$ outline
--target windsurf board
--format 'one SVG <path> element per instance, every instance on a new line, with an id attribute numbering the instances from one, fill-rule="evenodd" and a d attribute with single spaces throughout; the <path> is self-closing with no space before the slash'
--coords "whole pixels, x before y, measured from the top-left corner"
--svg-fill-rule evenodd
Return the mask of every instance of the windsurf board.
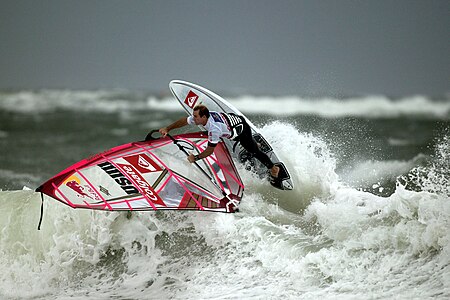
<path id="1" fill-rule="evenodd" d="M 272 146 L 253 123 L 247 117 L 231 104 L 220 96 L 201 86 L 189 82 L 178 80 L 174 80 L 169 83 L 169 87 L 172 93 L 182 106 L 188 115 L 192 115 L 194 107 L 199 104 L 203 104 L 211 111 L 227 113 L 233 113 L 244 117 L 251 128 L 253 136 L 261 150 L 267 154 L 274 164 L 278 166 L 280 170 L 277 180 L 270 182 L 275 187 L 282 190 L 292 190 L 294 187 L 290 173 L 286 165 L 279 157 Z M 226 140 L 225 143 L 234 157 L 251 169 L 261 177 L 267 177 L 268 173 L 267 168 L 243 148 L 240 144 L 234 145 L 232 141 Z"/>

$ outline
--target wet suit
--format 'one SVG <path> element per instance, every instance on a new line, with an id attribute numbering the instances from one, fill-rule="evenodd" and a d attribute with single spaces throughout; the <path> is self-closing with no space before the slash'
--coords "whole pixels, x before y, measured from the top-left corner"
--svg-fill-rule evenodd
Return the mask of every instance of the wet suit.
<path id="1" fill-rule="evenodd" d="M 243 124 L 243 129 L 241 134 L 237 136 L 234 140 L 238 141 L 244 149 L 250 153 L 256 158 L 265 166 L 270 169 L 275 165 L 268 156 L 268 155 L 260 150 L 252 134 L 251 129 L 247 122 L 241 117 Z"/>
<path id="2" fill-rule="evenodd" d="M 243 148 L 253 155 L 256 158 L 265 166 L 270 169 L 275 165 L 266 154 L 260 150 L 255 140 L 252 135 L 251 128 L 243 117 L 232 113 L 229 114 L 210 111 L 210 116 L 205 127 L 208 131 L 208 145 L 214 147 L 219 142 L 222 137 L 228 138 L 239 142 Z M 187 122 L 192 125 L 195 124 L 192 116 L 187 118 Z"/>

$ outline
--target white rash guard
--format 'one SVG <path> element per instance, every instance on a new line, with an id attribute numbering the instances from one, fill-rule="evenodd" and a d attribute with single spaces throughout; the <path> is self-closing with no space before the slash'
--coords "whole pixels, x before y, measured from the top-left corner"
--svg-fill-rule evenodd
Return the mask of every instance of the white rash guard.
<path id="1" fill-rule="evenodd" d="M 230 138 L 232 134 L 230 128 L 226 119 L 218 112 L 210 111 L 210 116 L 205 126 L 204 126 L 208 133 L 208 138 L 209 146 L 215 146 L 220 142 L 220 138 Z M 191 125 L 195 125 L 193 116 L 189 116 L 187 119 L 187 123 Z"/>

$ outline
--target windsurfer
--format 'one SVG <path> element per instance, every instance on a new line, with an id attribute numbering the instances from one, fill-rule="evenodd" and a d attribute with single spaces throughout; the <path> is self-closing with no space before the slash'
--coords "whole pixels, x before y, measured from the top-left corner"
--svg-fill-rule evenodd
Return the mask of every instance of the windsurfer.
<path id="1" fill-rule="evenodd" d="M 193 115 L 186 118 L 182 118 L 167 126 L 159 129 L 160 134 L 165 137 L 170 130 L 183 127 L 187 125 L 201 125 L 208 130 L 208 146 L 204 151 L 197 155 L 189 154 L 188 161 L 192 163 L 197 160 L 206 158 L 213 153 L 216 145 L 220 142 L 220 138 L 226 138 L 237 141 L 250 153 L 270 170 L 270 174 L 273 178 L 277 178 L 280 169 L 271 160 L 265 153 L 260 150 L 252 135 L 250 127 L 242 116 L 211 111 L 204 105 L 197 105 L 193 111 Z"/>

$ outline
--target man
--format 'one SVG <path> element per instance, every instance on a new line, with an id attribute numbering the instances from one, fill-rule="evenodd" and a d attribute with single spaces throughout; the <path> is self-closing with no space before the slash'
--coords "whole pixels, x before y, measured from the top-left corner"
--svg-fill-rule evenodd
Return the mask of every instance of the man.
<path id="1" fill-rule="evenodd" d="M 208 133 L 208 146 L 203 152 L 197 155 L 190 154 L 187 160 L 191 163 L 200 159 L 204 159 L 213 153 L 216 145 L 220 142 L 220 138 L 230 138 L 228 139 L 239 141 L 243 148 L 250 153 L 269 169 L 272 177 L 277 179 L 279 171 L 279 167 L 275 165 L 266 154 L 259 149 L 257 144 L 252 135 L 250 127 L 243 117 L 233 114 L 220 113 L 211 111 L 204 105 L 197 105 L 193 111 L 193 115 L 186 118 L 182 118 L 166 127 L 159 129 L 160 134 L 165 137 L 170 130 L 182 127 L 188 125 L 201 125 L 207 129 Z"/>

